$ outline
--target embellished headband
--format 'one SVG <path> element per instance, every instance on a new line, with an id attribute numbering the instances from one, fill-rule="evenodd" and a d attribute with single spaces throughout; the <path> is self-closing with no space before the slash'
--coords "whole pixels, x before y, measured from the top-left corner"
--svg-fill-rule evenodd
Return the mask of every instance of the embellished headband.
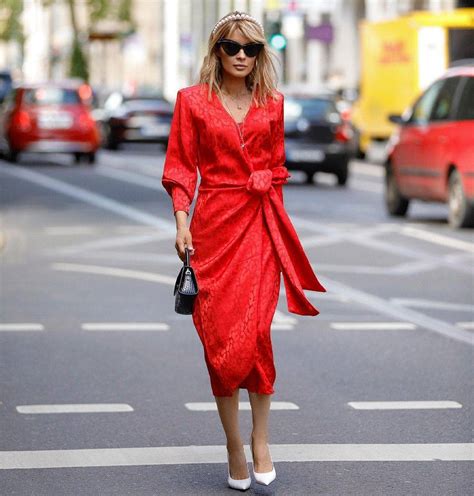
<path id="1" fill-rule="evenodd" d="M 226 16 L 217 22 L 212 31 L 213 36 L 217 30 L 224 24 L 230 21 L 242 20 L 246 20 L 252 22 L 258 26 L 263 34 L 264 30 L 262 24 L 256 19 L 248 14 L 238 11 L 234 11 L 233 13 Z"/>

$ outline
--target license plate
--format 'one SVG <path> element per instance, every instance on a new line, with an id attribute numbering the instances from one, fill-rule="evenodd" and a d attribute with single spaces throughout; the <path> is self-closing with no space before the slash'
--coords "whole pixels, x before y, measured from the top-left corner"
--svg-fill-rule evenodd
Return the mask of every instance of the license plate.
<path id="1" fill-rule="evenodd" d="M 325 153 L 318 149 L 304 149 L 300 150 L 292 150 L 288 155 L 289 160 L 297 161 L 314 162 L 322 162 L 325 158 Z"/>
<path id="2" fill-rule="evenodd" d="M 38 117 L 38 127 L 42 129 L 70 129 L 73 125 L 73 119 L 72 115 L 66 112 L 53 112 L 49 111 L 40 113 Z"/>
<path id="3" fill-rule="evenodd" d="M 166 136 L 169 134 L 170 126 L 167 124 L 153 124 L 155 125 L 150 124 L 141 128 L 141 132 L 143 136 L 151 137 L 154 136 Z"/>

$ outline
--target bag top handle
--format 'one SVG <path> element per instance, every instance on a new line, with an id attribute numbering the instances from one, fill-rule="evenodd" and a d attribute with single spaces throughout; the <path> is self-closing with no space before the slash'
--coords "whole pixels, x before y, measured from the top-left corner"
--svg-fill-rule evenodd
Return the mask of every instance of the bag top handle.
<path id="1" fill-rule="evenodd" d="M 190 266 L 190 251 L 186 246 L 185 249 L 185 266 Z"/>

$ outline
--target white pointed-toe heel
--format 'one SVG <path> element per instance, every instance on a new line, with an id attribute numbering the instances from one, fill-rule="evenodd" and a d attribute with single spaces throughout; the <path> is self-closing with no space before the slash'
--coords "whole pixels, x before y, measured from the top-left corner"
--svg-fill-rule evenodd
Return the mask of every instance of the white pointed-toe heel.
<path id="1" fill-rule="evenodd" d="M 272 470 L 268 472 L 256 472 L 254 468 L 255 467 L 254 460 L 253 451 L 252 440 L 250 440 L 250 445 L 252 457 L 253 474 L 257 483 L 265 485 L 269 485 L 276 477 L 276 471 L 274 465 L 272 460 Z"/>
<path id="2" fill-rule="evenodd" d="M 233 479 L 230 474 L 229 461 L 229 453 L 227 453 L 228 469 L 228 484 L 231 488 L 240 490 L 244 491 L 248 489 L 249 488 L 251 484 L 251 480 L 250 475 L 248 478 L 244 479 Z"/>

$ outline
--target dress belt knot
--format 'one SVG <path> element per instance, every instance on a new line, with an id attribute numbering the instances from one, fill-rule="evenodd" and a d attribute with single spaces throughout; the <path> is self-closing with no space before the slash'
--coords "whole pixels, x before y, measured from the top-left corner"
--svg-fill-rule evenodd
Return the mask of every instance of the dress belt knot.
<path id="1" fill-rule="evenodd" d="M 252 193 L 258 195 L 262 195 L 269 191 L 272 184 L 283 184 L 287 182 L 288 177 L 291 177 L 286 168 L 286 167 L 281 166 L 271 169 L 257 170 L 252 172 L 250 175 L 245 188 Z"/>
<path id="2" fill-rule="evenodd" d="M 247 182 L 246 189 L 252 193 L 259 195 L 263 195 L 265 193 L 270 189 L 272 181 L 272 172 L 268 169 L 263 170 L 258 170 L 251 173 Z"/>

